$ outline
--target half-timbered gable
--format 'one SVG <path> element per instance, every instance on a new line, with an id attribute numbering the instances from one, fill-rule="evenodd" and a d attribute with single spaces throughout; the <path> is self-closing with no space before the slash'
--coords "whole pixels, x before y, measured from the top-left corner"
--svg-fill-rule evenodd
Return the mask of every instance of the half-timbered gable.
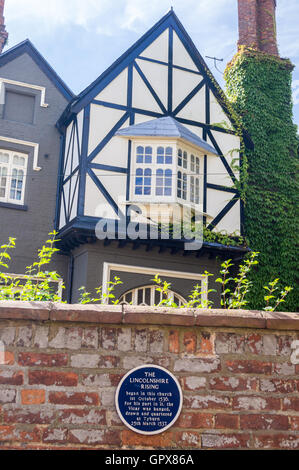
<path id="1" fill-rule="evenodd" d="M 186 202 L 198 201 L 207 228 L 232 234 L 241 232 L 241 204 L 236 186 L 239 177 L 238 166 L 240 139 L 234 130 L 234 123 L 223 103 L 219 89 L 200 54 L 174 13 L 170 11 L 75 100 L 60 119 L 59 124 L 63 131 L 62 176 L 60 181 L 59 214 L 56 222 L 62 236 L 73 227 L 94 227 L 98 219 L 102 217 L 118 220 L 126 211 L 126 205 L 134 200 L 133 195 L 142 192 L 142 200 L 150 202 L 158 196 L 171 197 L 186 186 Z M 167 117 L 184 132 L 199 138 L 196 145 L 168 133 L 151 135 L 133 134 L 138 127 L 155 126 L 161 119 Z M 165 165 L 166 151 L 171 152 L 173 167 Z M 178 166 L 181 158 L 182 162 L 181 172 Z M 199 162 L 196 171 L 196 158 Z M 170 170 L 172 179 L 170 185 Z"/>

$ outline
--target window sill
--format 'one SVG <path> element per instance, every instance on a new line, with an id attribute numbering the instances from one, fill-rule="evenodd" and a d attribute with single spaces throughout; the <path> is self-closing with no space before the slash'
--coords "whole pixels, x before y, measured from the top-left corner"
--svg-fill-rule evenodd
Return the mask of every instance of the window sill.
<path id="1" fill-rule="evenodd" d="M 29 206 L 25 205 L 2 202 L 0 200 L 0 208 L 5 208 L 17 210 L 22 211 L 27 211 Z"/>

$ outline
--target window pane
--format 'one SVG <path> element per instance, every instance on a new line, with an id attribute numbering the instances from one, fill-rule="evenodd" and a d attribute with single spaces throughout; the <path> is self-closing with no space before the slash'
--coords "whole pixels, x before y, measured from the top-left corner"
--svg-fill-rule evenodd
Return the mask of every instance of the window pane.
<path id="1" fill-rule="evenodd" d="M 12 173 L 11 185 L 10 194 L 10 199 L 14 199 L 15 200 L 20 201 L 22 197 L 22 193 L 23 183 L 24 174 L 23 170 L 20 170 L 13 168 Z"/>
<path id="2" fill-rule="evenodd" d="M 178 166 L 182 166 L 182 151 L 180 148 L 178 151 Z"/>
<path id="3" fill-rule="evenodd" d="M 200 174 L 200 161 L 198 157 L 196 159 L 196 173 L 199 174 Z"/>
<path id="4" fill-rule="evenodd" d="M 191 155 L 191 166 L 190 168 L 193 173 L 195 170 L 195 159 L 194 155 Z"/>
<path id="5" fill-rule="evenodd" d="M 4 198 L 6 194 L 7 178 L 7 168 L 5 167 L 1 167 L 0 165 L 0 197 L 3 198 Z"/>
<path id="6" fill-rule="evenodd" d="M 20 166 L 25 166 L 25 158 L 17 155 L 14 155 L 13 160 L 13 164 Z"/>
<path id="7" fill-rule="evenodd" d="M 0 153 L 0 163 L 8 163 L 9 161 L 9 155 L 4 153 Z"/>
<path id="8" fill-rule="evenodd" d="M 139 163 L 148 163 L 146 164 L 152 163 L 152 147 L 148 146 L 144 148 L 143 146 L 138 146 L 136 152 L 136 162 Z"/>
<path id="9" fill-rule="evenodd" d="M 188 152 L 184 151 L 183 156 L 183 168 L 186 169 L 187 169 L 187 159 L 188 161 L 187 153 Z"/>

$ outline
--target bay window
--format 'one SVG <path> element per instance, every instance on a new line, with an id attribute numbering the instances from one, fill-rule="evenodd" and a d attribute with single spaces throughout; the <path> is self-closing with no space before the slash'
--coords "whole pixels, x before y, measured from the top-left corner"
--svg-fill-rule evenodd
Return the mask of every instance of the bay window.
<path id="1" fill-rule="evenodd" d="M 169 140 L 165 142 L 152 140 L 133 142 L 132 163 L 132 169 L 134 176 L 132 179 L 131 194 L 131 200 L 135 202 L 154 203 L 162 202 L 167 203 L 180 203 L 184 204 L 191 203 L 197 205 L 202 204 L 202 193 L 203 189 L 202 176 L 200 173 L 202 153 L 196 152 L 196 148 L 189 145 Z"/>

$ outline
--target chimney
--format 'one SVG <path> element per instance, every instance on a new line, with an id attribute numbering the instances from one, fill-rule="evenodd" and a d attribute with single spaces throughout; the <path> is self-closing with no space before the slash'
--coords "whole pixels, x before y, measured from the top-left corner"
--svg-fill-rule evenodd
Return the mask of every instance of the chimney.
<path id="1" fill-rule="evenodd" d="M 278 50 L 276 36 L 276 20 L 275 16 L 276 4 L 276 0 L 238 0 L 239 30 L 239 36 L 238 47 L 244 45 L 272 55 L 278 56 Z"/>
<path id="2" fill-rule="evenodd" d="M 4 19 L 4 15 L 3 17 L 4 10 L 5 0 L 0 0 L 0 54 L 1 54 L 6 43 L 8 38 L 8 34 L 5 28 Z"/>

